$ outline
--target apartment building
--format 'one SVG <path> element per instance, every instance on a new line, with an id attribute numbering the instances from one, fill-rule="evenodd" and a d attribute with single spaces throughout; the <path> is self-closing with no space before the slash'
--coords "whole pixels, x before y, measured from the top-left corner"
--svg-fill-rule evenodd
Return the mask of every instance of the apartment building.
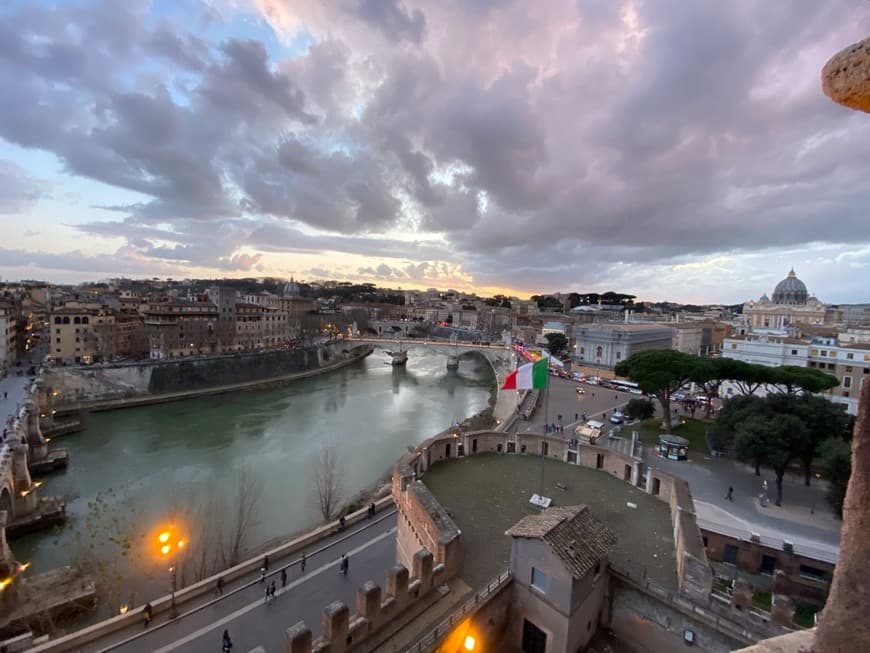
<path id="1" fill-rule="evenodd" d="M 192 301 L 176 299 L 163 302 L 149 303 L 142 310 L 145 338 L 148 344 L 150 359 L 162 359 L 214 353 L 218 351 L 218 307 L 205 296 L 201 296 Z"/>
<path id="2" fill-rule="evenodd" d="M 56 363 L 66 365 L 89 364 L 112 360 L 116 355 L 115 317 L 111 309 L 95 304 L 72 302 L 52 310 L 49 319 L 50 338 L 47 349 L 48 353 Z"/>

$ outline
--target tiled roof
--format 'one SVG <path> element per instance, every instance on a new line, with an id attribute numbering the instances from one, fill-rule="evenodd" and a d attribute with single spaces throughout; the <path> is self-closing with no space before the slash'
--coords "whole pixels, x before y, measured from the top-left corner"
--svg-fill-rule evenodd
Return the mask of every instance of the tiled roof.
<path id="1" fill-rule="evenodd" d="M 526 516 L 505 533 L 514 537 L 541 539 L 547 542 L 554 554 L 560 558 L 568 571 L 576 578 L 582 578 L 599 561 L 609 555 L 616 543 L 616 537 L 605 524 L 594 517 L 586 505 L 549 508 L 539 514 Z"/>

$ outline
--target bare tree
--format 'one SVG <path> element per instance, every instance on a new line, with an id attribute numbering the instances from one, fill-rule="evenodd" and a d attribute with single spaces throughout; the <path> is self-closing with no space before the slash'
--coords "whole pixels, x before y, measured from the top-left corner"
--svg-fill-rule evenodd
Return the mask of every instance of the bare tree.
<path id="1" fill-rule="evenodd" d="M 244 550 L 247 537 L 256 521 L 259 502 L 262 496 L 263 486 L 262 480 L 254 474 L 248 465 L 244 464 L 238 470 L 235 503 L 231 510 L 231 520 L 229 524 L 229 529 L 226 533 L 226 540 L 221 543 L 222 555 L 222 560 L 224 567 L 231 567 L 239 563 Z"/>
<path id="2" fill-rule="evenodd" d="M 339 469 L 339 456 L 334 447 L 325 447 L 320 450 L 318 461 L 314 471 L 314 478 L 320 510 L 324 519 L 328 521 L 333 517 L 342 500 L 343 489 Z"/>

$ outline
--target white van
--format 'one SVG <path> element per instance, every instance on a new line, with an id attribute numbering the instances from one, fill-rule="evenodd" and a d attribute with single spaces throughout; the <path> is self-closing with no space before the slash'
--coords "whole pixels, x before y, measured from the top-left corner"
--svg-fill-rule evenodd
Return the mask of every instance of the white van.
<path id="1" fill-rule="evenodd" d="M 594 420 L 588 420 L 586 423 L 579 425 L 575 428 L 575 437 L 579 440 L 595 444 L 601 435 L 601 431 L 605 425 L 604 423 Z"/>

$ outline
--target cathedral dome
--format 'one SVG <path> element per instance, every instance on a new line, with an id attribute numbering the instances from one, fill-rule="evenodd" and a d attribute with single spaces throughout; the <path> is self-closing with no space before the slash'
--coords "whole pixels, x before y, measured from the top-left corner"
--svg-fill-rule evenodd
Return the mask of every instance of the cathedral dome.
<path id="1" fill-rule="evenodd" d="M 806 305 L 808 298 L 808 292 L 804 283 L 796 277 L 793 268 L 787 276 L 787 277 L 778 283 L 774 291 L 772 299 L 774 304 L 795 305 Z"/>
<path id="2" fill-rule="evenodd" d="M 291 277 L 290 281 L 286 283 L 283 289 L 283 296 L 298 296 L 300 293 L 300 289 L 298 284 Z"/>

